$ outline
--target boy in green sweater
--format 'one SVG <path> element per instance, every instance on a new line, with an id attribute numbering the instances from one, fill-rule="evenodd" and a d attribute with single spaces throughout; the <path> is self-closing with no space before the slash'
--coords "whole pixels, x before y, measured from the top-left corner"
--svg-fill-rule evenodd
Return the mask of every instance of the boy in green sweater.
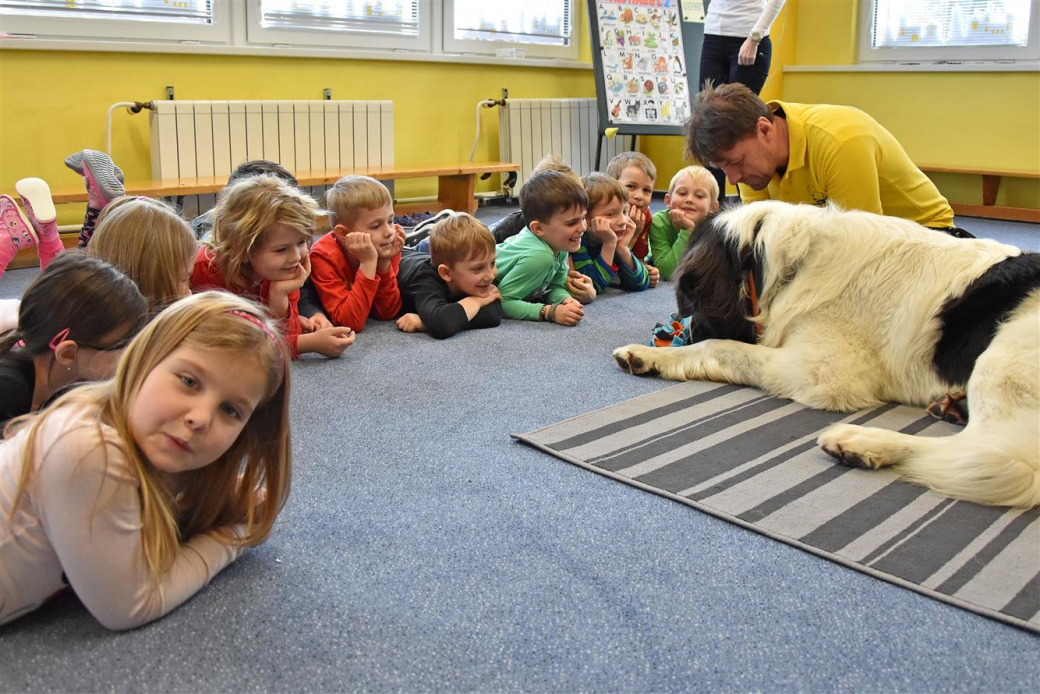
<path id="1" fill-rule="evenodd" d="M 568 326 L 576 325 L 584 315 L 582 304 L 570 295 L 566 288 L 568 273 L 568 254 L 579 250 L 585 229 L 588 200 L 584 187 L 574 177 L 555 171 L 545 171 L 531 176 L 524 184 L 520 193 L 520 207 L 527 224 L 520 232 L 497 246 L 498 273 L 496 281 L 501 297 L 505 318 L 546 321 Z"/>
<path id="2" fill-rule="evenodd" d="M 651 222 L 649 241 L 652 257 L 663 279 L 670 280 L 682 257 L 696 224 L 700 223 L 709 213 L 718 209 L 718 184 L 710 171 L 702 166 L 690 166 L 682 169 L 673 177 L 664 200 L 667 208 L 654 214 Z"/>

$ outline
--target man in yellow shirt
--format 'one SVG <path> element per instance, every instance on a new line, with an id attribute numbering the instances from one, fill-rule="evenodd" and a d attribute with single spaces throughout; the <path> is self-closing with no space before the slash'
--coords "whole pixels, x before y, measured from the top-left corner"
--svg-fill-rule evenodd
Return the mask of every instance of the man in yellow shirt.
<path id="1" fill-rule="evenodd" d="M 731 182 L 738 184 L 744 202 L 768 199 L 818 205 L 834 202 L 841 207 L 908 219 L 958 236 L 970 234 L 954 228 L 952 208 L 933 183 L 915 166 L 894 136 L 867 114 L 849 106 L 795 104 L 771 100 L 768 104 L 741 84 L 728 84 L 717 87 L 709 85 L 695 97 L 687 125 L 687 151 L 700 161 L 723 169 Z"/>

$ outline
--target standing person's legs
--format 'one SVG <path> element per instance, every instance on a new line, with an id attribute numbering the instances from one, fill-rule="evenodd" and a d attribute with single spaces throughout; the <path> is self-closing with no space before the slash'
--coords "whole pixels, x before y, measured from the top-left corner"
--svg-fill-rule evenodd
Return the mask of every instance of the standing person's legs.
<path id="1" fill-rule="evenodd" d="M 703 88 L 706 80 L 711 80 L 716 86 L 733 82 L 732 75 L 737 65 L 737 58 L 742 40 L 735 37 L 730 37 L 706 34 L 703 42 L 701 56 L 698 88 Z M 704 162 L 700 163 L 710 170 L 718 185 L 719 193 L 718 199 L 720 203 L 725 199 L 726 189 L 726 179 L 725 174 L 722 170 L 709 166 Z"/>

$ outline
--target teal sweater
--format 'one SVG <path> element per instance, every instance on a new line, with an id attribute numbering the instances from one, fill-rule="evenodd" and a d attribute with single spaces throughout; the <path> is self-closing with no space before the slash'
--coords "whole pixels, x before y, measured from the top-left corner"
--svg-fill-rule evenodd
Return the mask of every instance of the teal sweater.
<path id="1" fill-rule="evenodd" d="M 565 287 L 568 270 L 567 251 L 554 252 L 548 244 L 525 227 L 520 233 L 507 239 L 496 247 L 498 272 L 495 282 L 502 297 L 502 306 L 506 319 L 539 320 L 539 313 L 542 305 L 559 303 L 570 296 Z"/>

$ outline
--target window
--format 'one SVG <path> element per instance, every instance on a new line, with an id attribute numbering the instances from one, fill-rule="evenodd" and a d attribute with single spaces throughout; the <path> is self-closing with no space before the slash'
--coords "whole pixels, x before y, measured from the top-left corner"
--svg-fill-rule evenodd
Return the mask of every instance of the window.
<path id="1" fill-rule="evenodd" d="M 430 2 L 418 0 L 249 0 L 248 39 L 250 43 L 273 44 L 296 44 L 309 46 L 379 48 L 425 51 L 430 50 Z"/>
<path id="2" fill-rule="evenodd" d="M 577 41 L 573 31 L 574 19 L 573 0 L 454 0 L 445 3 L 443 43 L 445 51 L 457 53 L 475 53 L 516 57 L 538 57 L 577 60 Z"/>
<path id="3" fill-rule="evenodd" d="M 996 60 L 1009 61 L 1034 61 L 1040 59 L 1040 33 L 1035 0 L 865 0 L 862 4 L 864 15 L 861 22 L 860 57 L 861 62 L 916 62 L 920 61 L 951 62 Z"/>
<path id="4" fill-rule="evenodd" d="M 180 0 L 173 2 L 166 0 L 0 0 L 0 15 L 3 19 L 3 30 L 8 33 L 109 40 L 130 40 L 226 42 L 228 37 L 228 24 L 227 15 L 219 0 Z"/>

